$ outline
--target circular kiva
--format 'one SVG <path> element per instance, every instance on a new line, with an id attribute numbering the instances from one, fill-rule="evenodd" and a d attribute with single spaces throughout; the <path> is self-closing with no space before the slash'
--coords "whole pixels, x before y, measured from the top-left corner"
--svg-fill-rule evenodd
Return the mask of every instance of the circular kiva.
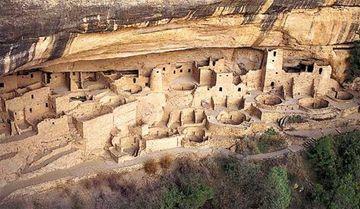
<path id="1" fill-rule="evenodd" d="M 262 94 L 264 95 L 260 95 L 256 97 L 256 99 L 259 103 L 270 106 L 274 106 L 282 103 L 282 102 L 281 98 L 275 95 L 270 95 Z"/>
<path id="2" fill-rule="evenodd" d="M 225 124 L 238 125 L 240 124 L 246 120 L 246 115 L 239 111 L 223 111 L 219 113 L 216 118 L 219 122 Z"/>
<path id="3" fill-rule="evenodd" d="M 179 83 L 171 85 L 171 89 L 175 90 L 176 91 L 187 91 L 195 89 L 195 84 L 191 83 Z"/>
<path id="4" fill-rule="evenodd" d="M 341 91 L 337 91 L 336 94 L 335 98 L 341 100 L 349 100 L 353 99 L 354 96 L 350 93 L 349 92 Z"/>
<path id="5" fill-rule="evenodd" d="M 329 102 L 323 99 L 308 98 L 304 98 L 299 100 L 299 105 L 305 108 L 314 109 L 320 109 L 328 107 L 329 103 Z"/>

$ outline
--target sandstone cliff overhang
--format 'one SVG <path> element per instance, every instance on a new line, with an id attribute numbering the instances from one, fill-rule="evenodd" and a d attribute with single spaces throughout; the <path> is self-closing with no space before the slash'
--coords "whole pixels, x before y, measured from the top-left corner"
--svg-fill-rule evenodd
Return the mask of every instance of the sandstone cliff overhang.
<path id="1" fill-rule="evenodd" d="M 96 0 L 86 1 L 74 0 L 70 1 L 32 0 L 6 0 L 0 2 L 0 74 L 41 66 L 84 60 L 125 57 L 151 53 L 197 48 L 222 47 L 288 47 L 329 46 L 345 44 L 359 39 L 360 17 L 360 0 L 197 0 L 185 1 L 181 0 L 123 1 L 106 0 L 101 2 Z"/>

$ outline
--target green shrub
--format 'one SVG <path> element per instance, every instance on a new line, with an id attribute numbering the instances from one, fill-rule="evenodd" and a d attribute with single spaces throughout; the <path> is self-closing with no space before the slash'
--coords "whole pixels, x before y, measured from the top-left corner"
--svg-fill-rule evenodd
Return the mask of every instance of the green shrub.
<path id="1" fill-rule="evenodd" d="M 258 149 L 260 153 L 265 153 L 269 152 L 271 145 L 271 141 L 269 140 L 263 140 L 265 139 L 258 141 L 257 146 Z"/>
<path id="2" fill-rule="evenodd" d="M 301 115 L 291 115 L 288 120 L 289 123 L 300 123 L 304 122 L 304 120 Z"/>
<path id="3" fill-rule="evenodd" d="M 260 153 L 266 153 L 272 151 L 278 150 L 279 148 L 283 148 L 285 144 L 285 140 L 282 139 L 279 135 L 274 128 L 271 127 L 265 131 L 257 141 L 257 148 Z"/>
<path id="4" fill-rule="evenodd" d="M 262 136 L 264 138 L 271 138 L 276 137 L 278 133 L 276 131 L 273 127 L 271 127 L 267 129 Z"/>
<path id="5" fill-rule="evenodd" d="M 178 208 L 189 209 L 197 209 L 202 207 L 206 202 L 208 200 L 212 199 L 214 196 L 214 192 L 212 188 L 208 186 L 202 184 L 194 187 L 192 186 L 187 187 L 184 191 L 185 198 L 183 198 L 183 199 L 179 205 L 180 207 Z"/>
<path id="6" fill-rule="evenodd" d="M 173 188 L 168 189 L 163 198 L 161 208 L 164 209 L 171 209 L 175 208 L 188 209 L 197 209 L 202 207 L 206 202 L 208 200 L 212 199 L 214 196 L 214 192 L 212 188 L 208 186 L 201 184 L 197 186 L 188 185 L 184 189 L 180 189 L 176 186 L 171 187 Z"/>
<path id="7" fill-rule="evenodd" d="M 265 207 L 273 209 L 284 209 L 288 208 L 291 202 L 291 189 L 289 185 L 289 182 L 287 172 L 284 168 L 278 167 L 273 167 L 268 175 L 266 184 L 267 186 L 267 195 L 265 201 Z"/>
<path id="8" fill-rule="evenodd" d="M 161 209 L 170 209 L 178 207 L 180 202 L 184 199 L 184 196 L 180 190 L 176 187 L 172 187 L 166 191 L 162 201 Z"/>

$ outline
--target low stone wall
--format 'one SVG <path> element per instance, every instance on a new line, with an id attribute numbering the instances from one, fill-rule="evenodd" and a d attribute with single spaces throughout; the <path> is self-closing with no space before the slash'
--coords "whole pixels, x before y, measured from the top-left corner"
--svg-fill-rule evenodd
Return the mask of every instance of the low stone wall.
<path id="1" fill-rule="evenodd" d="M 146 147 L 145 152 L 151 152 L 164 150 L 179 147 L 181 147 L 181 142 L 184 137 L 183 135 L 177 135 L 173 136 L 164 138 L 149 140 L 146 141 Z"/>
<path id="2" fill-rule="evenodd" d="M 58 118 L 49 118 L 44 120 L 37 124 L 37 127 L 38 135 L 48 136 L 54 138 L 64 135 L 69 133 L 68 116 L 66 115 L 63 116 Z"/>

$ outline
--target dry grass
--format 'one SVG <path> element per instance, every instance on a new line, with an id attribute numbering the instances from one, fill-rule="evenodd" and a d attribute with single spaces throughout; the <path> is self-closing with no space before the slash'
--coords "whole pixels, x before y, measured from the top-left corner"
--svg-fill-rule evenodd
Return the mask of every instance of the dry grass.
<path id="1" fill-rule="evenodd" d="M 158 163 L 153 159 L 149 159 L 151 160 L 147 160 L 144 164 L 144 169 L 147 174 L 155 174 L 157 172 L 158 168 Z"/>
<path id="2" fill-rule="evenodd" d="M 160 164 L 161 168 L 165 169 L 169 169 L 173 161 L 173 160 L 172 156 L 168 155 L 163 156 L 160 160 Z"/>

